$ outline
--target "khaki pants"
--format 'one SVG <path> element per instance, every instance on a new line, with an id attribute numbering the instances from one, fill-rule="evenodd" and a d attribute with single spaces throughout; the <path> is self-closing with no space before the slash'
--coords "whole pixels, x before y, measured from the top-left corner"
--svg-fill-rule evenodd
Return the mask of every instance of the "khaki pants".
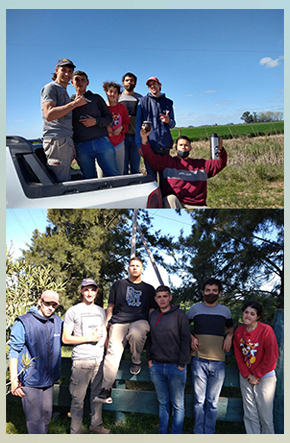
<path id="1" fill-rule="evenodd" d="M 261 378 L 259 385 L 252 385 L 240 375 L 240 386 L 243 398 L 244 418 L 244 422 L 247 434 L 274 434 L 273 415 L 273 407 L 276 384 L 276 376 Z"/>
<path id="2" fill-rule="evenodd" d="M 107 352 L 104 361 L 104 375 L 102 387 L 107 388 L 111 388 L 115 380 L 124 349 L 128 340 L 130 346 L 130 350 L 132 354 L 132 362 L 136 364 L 142 363 L 140 355 L 144 347 L 147 334 L 150 329 L 149 323 L 145 320 L 140 320 L 132 323 L 116 324 L 111 325 L 109 332 L 109 338 Z"/>
<path id="3" fill-rule="evenodd" d="M 101 388 L 103 375 L 103 362 L 92 360 L 74 360 L 72 366 L 71 380 L 69 390 L 72 398 L 71 403 L 71 421 L 70 434 L 81 434 L 83 414 L 84 401 L 88 386 L 91 385 L 90 401 L 91 413 L 91 426 L 96 427 L 102 424 L 102 404 L 92 402 L 93 398 L 97 396 Z"/>
<path id="4" fill-rule="evenodd" d="M 74 157 L 74 145 L 73 141 L 71 137 L 62 137 L 58 138 L 43 138 L 43 148 L 47 158 L 47 167 L 53 171 L 56 176 L 57 181 L 60 182 L 67 181 L 71 180 L 71 164 Z"/>

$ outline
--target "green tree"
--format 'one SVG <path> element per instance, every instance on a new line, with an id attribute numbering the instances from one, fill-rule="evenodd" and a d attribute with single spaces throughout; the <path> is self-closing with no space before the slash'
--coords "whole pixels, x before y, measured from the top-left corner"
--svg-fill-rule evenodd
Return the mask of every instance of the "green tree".
<path id="1" fill-rule="evenodd" d="M 92 209 L 88 210 L 82 209 L 50 209 L 48 213 L 49 224 L 43 234 L 35 230 L 28 250 L 23 252 L 26 261 L 32 265 L 50 265 L 52 269 L 52 275 L 65 282 L 66 295 L 63 305 L 66 309 L 77 301 L 81 280 L 87 277 L 93 278 L 98 282 L 99 288 L 97 303 L 101 305 L 108 298 L 110 286 L 114 280 L 125 277 L 130 255 L 133 211 L 113 209 Z M 140 211 L 138 218 L 144 235 L 149 243 L 158 242 L 161 237 L 160 233 L 150 234 L 151 222 L 147 211 Z M 137 247 L 137 254 L 145 258 L 145 251 L 138 238 Z"/>
<path id="2" fill-rule="evenodd" d="M 243 119 L 245 123 L 252 123 L 253 121 L 253 117 L 250 113 L 249 111 L 246 111 L 242 114 L 241 119 L 242 121 Z"/>
<path id="3" fill-rule="evenodd" d="M 56 282 L 52 275 L 52 268 L 50 265 L 42 266 L 32 266 L 22 259 L 18 260 L 13 260 L 11 252 L 6 249 L 6 338 L 8 339 L 10 329 L 17 316 L 24 314 L 30 306 L 36 303 L 40 297 L 42 292 L 47 289 L 56 290 L 61 296 L 63 293 L 63 284 L 60 280 Z"/>
<path id="4" fill-rule="evenodd" d="M 223 283 L 225 290 L 227 304 L 232 303 L 236 306 L 236 302 L 244 299 L 253 298 L 259 299 L 264 305 L 269 317 L 273 317 L 274 309 L 283 307 L 284 280 L 283 275 L 284 266 L 283 243 L 284 235 L 283 222 L 284 210 L 217 210 L 211 209 L 196 211 L 191 213 L 193 225 L 191 235 L 184 237 L 182 232 L 176 244 L 172 244 L 171 253 L 175 260 L 174 268 L 169 266 L 169 270 L 178 269 L 184 283 L 176 292 L 181 298 L 191 300 L 195 302 L 200 299 L 201 287 L 204 281 L 213 276 L 220 279 Z M 271 283 L 268 288 L 267 284 Z"/>

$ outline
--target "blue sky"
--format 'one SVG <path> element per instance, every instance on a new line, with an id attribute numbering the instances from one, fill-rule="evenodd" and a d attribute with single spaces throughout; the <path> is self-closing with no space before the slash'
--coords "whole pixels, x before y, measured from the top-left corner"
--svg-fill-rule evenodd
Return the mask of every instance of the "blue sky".
<path id="1" fill-rule="evenodd" d="M 40 137 L 42 128 L 40 109 L 40 90 L 46 83 L 50 82 L 57 60 L 62 57 L 71 59 L 79 69 L 86 71 L 89 76 L 91 90 L 105 97 L 102 87 L 104 81 L 113 80 L 121 83 L 122 75 L 129 70 L 138 76 L 136 91 L 144 95 L 148 92 L 145 82 L 152 75 L 157 76 L 162 84 L 162 91 L 174 101 L 175 116 L 178 126 L 213 124 L 242 123 L 241 117 L 244 111 L 257 112 L 274 111 L 284 112 L 284 18 L 283 9 L 168 9 L 126 10 L 118 9 L 68 10 L 15 9 L 7 11 L 6 70 L 6 131 L 8 135 L 19 135 L 29 138 Z M 71 84 L 68 88 L 69 95 L 75 91 Z"/>

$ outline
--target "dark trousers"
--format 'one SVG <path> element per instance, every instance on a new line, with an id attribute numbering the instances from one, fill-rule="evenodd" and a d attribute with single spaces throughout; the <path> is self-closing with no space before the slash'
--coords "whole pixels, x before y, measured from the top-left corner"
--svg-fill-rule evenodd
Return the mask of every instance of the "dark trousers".
<path id="1" fill-rule="evenodd" d="M 26 422 L 28 434 L 47 434 L 48 430 L 48 426 L 51 418 L 52 413 L 53 393 L 53 386 L 45 388 L 35 388 L 27 386 L 23 388 L 25 395 L 22 399 L 22 404 L 24 412 L 26 418 Z"/>

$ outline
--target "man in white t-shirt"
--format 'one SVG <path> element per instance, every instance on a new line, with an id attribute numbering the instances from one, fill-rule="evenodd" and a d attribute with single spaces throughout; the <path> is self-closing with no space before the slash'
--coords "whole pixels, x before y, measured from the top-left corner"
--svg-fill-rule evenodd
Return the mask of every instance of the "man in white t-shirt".
<path id="1" fill-rule="evenodd" d="M 102 384 L 103 374 L 103 366 L 104 346 L 107 334 L 105 325 L 106 321 L 106 314 L 103 308 L 95 304 L 98 288 L 97 283 L 92 278 L 85 278 L 81 284 L 81 289 L 82 301 L 76 305 L 68 309 L 64 318 L 64 325 L 62 338 L 63 344 L 73 345 L 71 382 L 69 388 L 72 399 L 71 404 L 71 421 L 70 434 L 80 434 L 82 430 L 82 424 L 84 400 L 89 384 L 91 388 L 91 421 L 90 432 L 100 434 L 109 434 L 111 431 L 103 427 L 102 420 L 102 405 L 94 403 L 92 401 L 99 391 Z"/>

